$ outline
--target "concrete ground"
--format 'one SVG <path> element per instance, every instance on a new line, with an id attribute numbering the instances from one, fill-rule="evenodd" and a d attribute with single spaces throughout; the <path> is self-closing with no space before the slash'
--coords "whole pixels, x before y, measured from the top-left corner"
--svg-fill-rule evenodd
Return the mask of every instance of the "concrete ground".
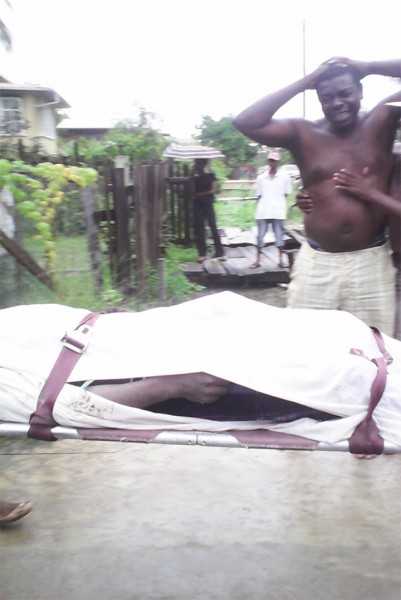
<path id="1" fill-rule="evenodd" d="M 62 441 L 53 444 L 27 440 L 2 440 L 0 446 L 2 474 L 0 487 L 4 500 L 34 500 L 34 511 L 19 522 L 1 530 L 1 600 L 377 600 L 399 600 L 401 593 L 401 455 L 379 457 L 371 461 L 354 459 L 350 454 L 150 445 L 103 442 Z"/>

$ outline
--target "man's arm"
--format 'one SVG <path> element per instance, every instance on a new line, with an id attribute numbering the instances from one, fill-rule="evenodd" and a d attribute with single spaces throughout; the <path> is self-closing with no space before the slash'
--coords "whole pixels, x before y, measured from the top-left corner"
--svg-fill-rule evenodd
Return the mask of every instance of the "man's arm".
<path id="1" fill-rule="evenodd" d="M 371 185 L 367 171 L 360 175 L 348 171 L 343 168 L 340 172 L 334 173 L 333 177 L 336 188 L 343 190 L 360 199 L 366 202 L 375 204 L 381 207 L 386 213 L 393 214 L 397 216 L 401 216 L 401 201 L 376 189 Z"/>
<path id="2" fill-rule="evenodd" d="M 345 58 L 337 58 L 330 59 L 327 63 L 334 64 L 334 63 L 346 66 L 348 65 L 355 69 L 360 75 L 361 79 L 369 75 L 378 75 L 390 77 L 396 77 L 401 78 L 401 59 L 377 61 L 358 61 Z"/>
<path id="3" fill-rule="evenodd" d="M 237 129 L 251 139 L 263 144 L 291 149 L 295 138 L 297 134 L 296 129 L 297 123 L 306 122 L 305 119 L 273 119 L 274 114 L 289 101 L 297 95 L 309 89 L 315 90 L 318 80 L 325 70 L 334 65 L 354 67 L 361 79 L 369 75 L 381 75 L 391 77 L 401 77 L 401 60 L 373 61 L 368 62 L 356 61 L 341 57 L 335 57 L 326 61 L 313 72 L 289 85 L 262 98 L 235 117 L 233 122 Z"/>
<path id="4" fill-rule="evenodd" d="M 226 393 L 228 382 L 219 378 L 203 373 L 191 373 L 191 374 L 151 377 L 137 381 L 120 384 L 91 385 L 87 390 L 116 403 L 138 408 L 145 409 L 155 404 L 174 398 L 184 398 L 195 403 L 208 404 L 215 402 Z"/>
<path id="5" fill-rule="evenodd" d="M 391 244 L 393 263 L 396 269 L 401 269 L 401 161 L 399 156 L 394 156 L 394 162 L 389 194 L 385 194 L 371 186 L 368 175 L 368 168 L 364 169 L 363 174 L 359 175 L 351 173 L 344 169 L 333 175 L 334 182 L 337 188 L 347 191 L 361 200 L 378 205 L 389 215 L 389 219 L 388 223 L 390 244 Z"/>
<path id="6" fill-rule="evenodd" d="M 304 119 L 273 119 L 274 114 L 289 101 L 300 93 L 302 93 L 308 89 L 316 89 L 316 84 L 319 78 L 322 74 L 330 65 L 330 61 L 326 61 L 311 73 L 289 85 L 279 90 L 267 95 L 247 108 L 234 118 L 233 122 L 237 129 L 250 138 L 260 143 L 272 146 L 283 147 L 291 149 L 293 141 L 297 134 L 296 129 L 296 124 L 306 120 Z"/>
<path id="7" fill-rule="evenodd" d="M 333 178 L 337 188 L 348 192 L 359 199 L 382 207 L 385 212 L 396 217 L 401 217 L 401 201 L 391 196 L 371 187 L 368 180 L 363 177 L 352 174 L 344 169 L 339 172 L 334 174 Z M 304 213 L 308 213 L 312 212 L 313 206 L 313 201 L 306 190 L 302 189 L 297 191 L 296 200 L 296 204 Z"/>
<path id="8" fill-rule="evenodd" d="M 389 236 L 392 252 L 393 263 L 396 269 L 398 269 L 401 273 L 401 215 L 397 217 L 393 215 L 389 220 Z M 395 154 L 390 189 L 391 195 L 398 201 L 401 207 L 401 156 Z M 398 294 L 401 294 L 401 286 L 400 275 L 398 275 Z M 401 318 L 400 313 L 398 318 Z"/>

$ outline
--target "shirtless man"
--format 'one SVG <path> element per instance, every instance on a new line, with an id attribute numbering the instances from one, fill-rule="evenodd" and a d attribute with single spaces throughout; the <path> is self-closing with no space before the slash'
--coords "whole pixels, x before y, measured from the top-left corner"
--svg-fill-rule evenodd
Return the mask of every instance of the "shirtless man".
<path id="1" fill-rule="evenodd" d="M 394 267 L 397 269 L 396 282 L 396 313 L 394 333 L 394 339 L 401 340 L 401 155 L 394 154 L 393 159 L 394 164 L 388 194 L 371 187 L 368 169 L 364 169 L 362 174 L 352 173 L 344 169 L 332 176 L 336 187 L 341 189 L 364 202 L 375 204 L 379 205 L 389 215 L 388 229 Z M 297 191 L 297 205 L 306 213 L 310 213 L 314 208 L 313 200 L 308 194 L 307 189 Z"/>
<path id="2" fill-rule="evenodd" d="M 299 168 L 303 182 L 314 202 L 314 210 L 304 215 L 304 223 L 308 242 L 303 245 L 297 257 L 288 292 L 288 306 L 295 308 L 314 308 L 347 310 L 366 322 L 389 334 L 393 335 L 395 306 L 395 274 L 384 235 L 388 215 L 379 204 L 358 201 L 336 185 L 332 175 L 344 169 L 360 174 L 365 167 L 369 169 L 371 185 L 382 193 L 387 191 L 392 162 L 392 148 L 401 113 L 401 108 L 380 103 L 368 113 L 360 112 L 362 93 L 361 79 L 370 74 L 375 74 L 392 77 L 401 77 L 401 60 L 362 62 L 341 58 L 334 58 L 324 63 L 314 72 L 278 91 L 271 93 L 243 111 L 234 120 L 235 126 L 248 137 L 264 145 L 287 148 L 292 154 Z M 273 118 L 278 109 L 294 97 L 308 89 L 316 89 L 325 118 L 313 122 L 303 119 L 279 119 Z"/>

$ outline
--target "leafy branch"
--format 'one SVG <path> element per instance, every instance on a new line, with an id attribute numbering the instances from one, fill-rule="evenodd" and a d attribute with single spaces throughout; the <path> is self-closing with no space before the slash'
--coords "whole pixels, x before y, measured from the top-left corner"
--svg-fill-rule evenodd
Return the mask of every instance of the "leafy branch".
<path id="1" fill-rule="evenodd" d="M 37 232 L 36 238 L 42 242 L 44 249 L 44 257 L 46 268 L 51 271 L 56 257 L 55 250 L 55 230 L 56 208 L 65 198 L 65 187 L 71 182 L 81 187 L 85 187 L 97 180 L 97 172 L 93 169 L 49 163 L 41 163 L 37 165 L 30 165 L 20 161 L 11 161 L 0 159 L 0 188 L 7 187 L 12 193 L 16 203 L 17 210 L 26 218 L 32 221 Z"/>

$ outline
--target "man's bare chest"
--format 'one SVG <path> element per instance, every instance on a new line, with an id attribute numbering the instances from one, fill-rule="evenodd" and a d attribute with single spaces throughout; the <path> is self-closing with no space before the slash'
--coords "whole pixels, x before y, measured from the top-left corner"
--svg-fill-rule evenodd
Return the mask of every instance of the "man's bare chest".
<path id="1" fill-rule="evenodd" d="M 384 143 L 374 137 L 372 133 L 360 129 L 348 135 L 340 136 L 325 132 L 310 136 L 304 145 L 302 174 L 304 182 L 316 183 L 324 180 L 331 179 L 334 173 L 342 169 L 360 173 L 367 167 L 371 175 L 376 174 L 380 177 L 390 164 L 390 154 Z"/>

